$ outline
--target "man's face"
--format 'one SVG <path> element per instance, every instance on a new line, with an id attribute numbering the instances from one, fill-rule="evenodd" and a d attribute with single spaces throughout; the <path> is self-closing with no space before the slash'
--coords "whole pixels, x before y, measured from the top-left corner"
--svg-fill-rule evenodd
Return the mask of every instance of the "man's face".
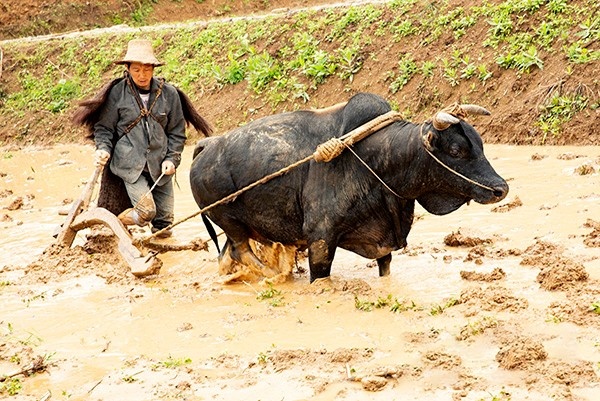
<path id="1" fill-rule="evenodd" d="M 129 72 L 134 82 L 139 88 L 147 90 L 150 89 L 151 81 L 153 76 L 154 66 L 150 64 L 143 64 L 134 62 L 129 65 Z"/>

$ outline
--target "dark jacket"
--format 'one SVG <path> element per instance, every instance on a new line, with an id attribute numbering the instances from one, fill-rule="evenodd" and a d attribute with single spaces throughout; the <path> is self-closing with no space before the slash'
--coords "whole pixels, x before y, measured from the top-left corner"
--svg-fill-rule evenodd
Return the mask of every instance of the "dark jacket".
<path id="1" fill-rule="evenodd" d="M 185 130 L 186 125 L 179 96 L 175 87 L 166 83 L 163 84 L 158 98 L 150 111 L 150 115 L 144 117 L 136 124 L 130 127 L 140 116 L 141 112 L 140 107 L 134 96 L 138 96 L 127 83 L 127 79 L 123 79 L 112 88 L 102 109 L 98 120 L 94 127 L 94 138 L 97 148 L 111 153 L 110 168 L 113 173 L 127 182 L 132 183 L 138 179 L 147 164 L 147 169 L 155 182 L 161 174 L 162 161 L 169 160 L 178 168 L 186 139 Z M 154 103 L 158 93 L 160 81 L 153 77 L 148 107 Z M 166 184 L 173 176 L 165 176 L 158 182 L 158 186 Z"/>

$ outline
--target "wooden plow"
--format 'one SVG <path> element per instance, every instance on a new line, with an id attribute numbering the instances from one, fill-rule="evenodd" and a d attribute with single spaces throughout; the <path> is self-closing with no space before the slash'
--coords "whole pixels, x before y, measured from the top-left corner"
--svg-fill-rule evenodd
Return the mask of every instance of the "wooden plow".
<path id="1" fill-rule="evenodd" d="M 303 159 L 262 178 L 185 218 L 141 240 L 134 239 L 127 229 L 115 215 L 106 209 L 99 207 L 89 208 L 93 190 L 102 171 L 102 166 L 96 167 L 81 196 L 73 203 L 65 221 L 54 235 L 58 244 L 67 247 L 72 245 L 78 231 L 97 225 L 102 225 L 111 229 L 119 240 L 118 249 L 125 262 L 130 266 L 132 274 L 141 277 L 157 273 L 163 263 L 155 256 L 161 252 L 187 250 L 208 250 L 207 243 L 200 240 L 193 241 L 188 245 L 161 244 L 150 242 L 152 238 L 167 230 L 207 211 L 218 205 L 229 202 L 244 192 L 284 174 L 292 169 L 312 160 L 319 162 L 327 162 L 338 156 L 343 150 L 393 122 L 401 119 L 400 113 L 391 111 L 376 118 L 353 130 L 339 138 L 333 138 L 317 147 L 316 151 Z"/>
<path id="2" fill-rule="evenodd" d="M 59 231 L 54 235 L 57 243 L 68 248 L 72 245 L 78 231 L 96 225 L 103 225 L 111 229 L 118 239 L 118 250 L 125 262 L 130 266 L 132 274 L 136 276 L 145 276 L 156 273 L 161 268 L 161 261 L 156 258 L 156 254 L 152 254 L 144 255 L 137 247 L 133 245 L 133 238 L 127 229 L 114 214 L 103 208 L 98 207 L 88 208 L 90 203 L 94 188 L 103 169 L 102 166 L 97 166 L 87 183 L 80 197 L 73 203 L 65 221 L 59 228 Z"/>

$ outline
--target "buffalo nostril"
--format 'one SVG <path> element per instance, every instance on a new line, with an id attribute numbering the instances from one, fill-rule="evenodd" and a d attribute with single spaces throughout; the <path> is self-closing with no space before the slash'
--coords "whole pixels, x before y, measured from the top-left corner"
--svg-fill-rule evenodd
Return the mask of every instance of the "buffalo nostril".
<path id="1" fill-rule="evenodd" d="M 502 198 L 506 195 L 507 191 L 507 188 L 503 187 L 495 187 L 497 188 L 493 188 L 493 192 L 494 196 L 498 198 Z"/>

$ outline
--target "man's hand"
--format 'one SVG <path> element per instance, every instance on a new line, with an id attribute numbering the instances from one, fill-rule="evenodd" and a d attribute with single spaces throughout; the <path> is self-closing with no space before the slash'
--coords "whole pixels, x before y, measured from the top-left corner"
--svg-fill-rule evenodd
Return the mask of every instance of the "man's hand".
<path id="1" fill-rule="evenodd" d="M 96 166 L 103 166 L 106 164 L 110 157 L 110 155 L 107 151 L 99 149 L 95 151 L 94 160 L 95 167 Z"/>
<path id="2" fill-rule="evenodd" d="M 175 166 L 172 161 L 166 160 L 162 162 L 162 173 L 166 175 L 170 175 L 174 174 L 176 170 Z"/>

